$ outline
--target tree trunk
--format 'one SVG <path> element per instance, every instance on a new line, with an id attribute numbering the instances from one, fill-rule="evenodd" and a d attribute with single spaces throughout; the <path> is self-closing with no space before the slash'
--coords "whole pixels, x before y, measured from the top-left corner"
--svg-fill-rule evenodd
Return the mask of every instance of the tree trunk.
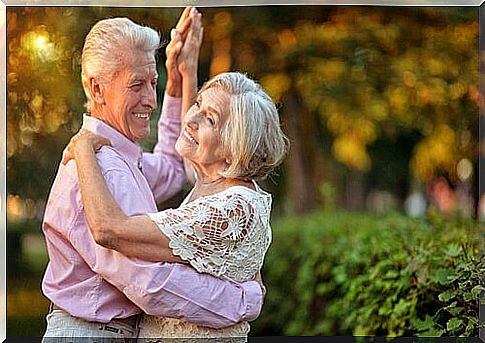
<path id="1" fill-rule="evenodd" d="M 308 112 L 299 99 L 295 91 L 290 91 L 286 97 L 286 103 L 283 108 L 285 116 L 286 128 L 291 145 L 286 161 L 287 165 L 287 185 L 291 211 L 296 214 L 302 214 L 315 209 L 319 181 L 315 179 L 314 165 L 316 160 L 315 154 L 317 153 L 316 134 L 316 130 L 315 121 L 312 114 Z"/>
<path id="2" fill-rule="evenodd" d="M 365 201 L 363 175 L 361 172 L 350 170 L 347 176 L 346 181 L 346 205 L 348 209 L 357 211 L 365 209 Z"/>

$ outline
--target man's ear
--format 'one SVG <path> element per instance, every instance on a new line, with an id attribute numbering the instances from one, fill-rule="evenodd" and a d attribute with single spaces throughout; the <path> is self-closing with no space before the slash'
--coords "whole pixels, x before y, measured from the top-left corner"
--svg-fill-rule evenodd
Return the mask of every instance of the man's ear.
<path id="1" fill-rule="evenodd" d="M 92 76 L 89 80 L 89 86 L 92 97 L 95 103 L 99 104 L 100 105 L 104 105 L 106 104 L 104 96 L 104 89 L 97 79 L 93 78 Z"/>

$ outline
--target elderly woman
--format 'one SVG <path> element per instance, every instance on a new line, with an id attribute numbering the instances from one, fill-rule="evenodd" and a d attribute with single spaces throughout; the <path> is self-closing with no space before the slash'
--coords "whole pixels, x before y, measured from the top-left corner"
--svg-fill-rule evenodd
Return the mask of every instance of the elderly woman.
<path id="1" fill-rule="evenodd" d="M 265 254 L 271 242 L 270 214 L 271 206 L 271 195 L 261 189 L 255 181 L 265 178 L 283 159 L 288 147 L 288 141 L 280 127 L 277 110 L 273 102 L 259 85 L 242 74 L 233 72 L 221 74 L 208 81 L 200 91 L 196 102 L 186 114 L 176 145 L 178 153 L 189 162 L 195 172 L 196 180 L 194 187 L 179 208 L 138 216 L 127 217 L 113 199 L 99 170 L 94 152 L 99 148 L 110 150 L 109 143 L 106 139 L 84 131 L 70 141 L 69 150 L 76 161 L 85 211 L 92 234 L 98 243 L 128 256 L 148 260 L 188 263 L 198 271 L 236 282 L 251 280 L 261 269 Z M 224 329 L 212 329 L 183 322 L 177 319 L 148 317 L 141 325 L 140 337 L 159 337 L 230 338 L 234 341 L 245 341 L 250 326 L 246 321 Z"/>

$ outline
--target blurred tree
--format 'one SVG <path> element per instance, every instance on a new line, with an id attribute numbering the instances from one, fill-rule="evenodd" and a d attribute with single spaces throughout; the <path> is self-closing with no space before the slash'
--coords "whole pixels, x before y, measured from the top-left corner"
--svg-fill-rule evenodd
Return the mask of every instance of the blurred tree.
<path id="1" fill-rule="evenodd" d="M 339 166 L 327 167 L 323 166 L 319 131 L 331 137 L 331 156 L 345 167 L 345 204 L 351 208 L 361 209 L 364 201 L 366 174 L 373 169 L 373 177 L 384 176 L 379 171 L 389 164 L 396 164 L 388 172 L 387 179 L 400 172 L 405 176 L 410 175 L 426 183 L 437 175 L 444 174 L 454 182 L 458 182 L 456 171 L 458 162 L 464 159 L 476 163 L 478 80 L 476 39 L 478 34 L 477 9 L 446 8 L 400 9 L 398 17 L 394 8 L 332 7 L 284 7 L 278 12 L 270 8 L 245 8 L 233 12 L 232 40 L 233 64 L 226 69 L 241 69 L 256 77 L 277 101 L 283 104 L 281 111 L 293 146 L 287 161 L 287 183 L 290 202 L 295 212 L 300 213 L 315 208 L 318 188 L 326 169 L 337 171 Z M 396 151 L 394 144 L 407 146 L 400 161 L 372 159 L 370 152 L 379 141 L 380 150 Z M 395 184 L 391 181 L 386 187 L 393 186 L 393 191 L 401 191 L 403 182 Z M 215 25 L 208 30 L 218 30 Z"/>
<path id="2" fill-rule="evenodd" d="M 117 16 L 127 16 L 139 23 L 160 29 L 164 43 L 168 40 L 168 30 L 176 21 L 180 11 L 176 9 L 155 10 L 146 8 L 122 9 L 95 7 L 58 8 L 54 7 L 9 7 L 7 13 L 7 39 L 8 43 L 7 74 L 7 174 L 9 193 L 20 194 L 23 198 L 46 199 L 63 149 L 69 138 L 80 128 L 85 99 L 81 83 L 81 54 L 84 38 L 94 23 L 103 18 Z M 163 63 L 159 63 L 160 85 L 158 90 L 162 93 L 165 80 Z M 153 146 L 155 140 L 153 134 L 151 138 L 143 142 L 146 148 Z M 152 128 L 156 128 L 157 116 L 152 117 Z M 160 53 L 159 59 L 163 60 L 164 54 Z"/>
<path id="3" fill-rule="evenodd" d="M 293 145 L 282 172 L 285 186 L 268 182 L 268 186 L 278 198 L 287 194 L 284 210 L 299 213 L 318 207 L 322 199 L 320 192 L 322 182 L 336 184 L 337 204 L 361 209 L 369 187 L 387 188 L 404 196 L 410 176 L 426 182 L 441 173 L 457 183 L 457 164 L 464 160 L 476 164 L 478 80 L 477 60 L 477 8 L 400 8 L 399 13 L 394 8 L 301 6 L 261 7 L 203 8 L 205 33 L 199 77 L 202 82 L 213 74 L 228 70 L 240 70 L 259 80 L 279 105 L 283 123 Z M 8 26 L 7 164 L 8 192 L 35 199 L 46 196 L 63 146 L 80 125 L 84 96 L 80 81 L 80 54 L 84 36 L 98 19 L 115 16 L 127 16 L 136 21 L 159 29 L 165 40 L 181 9 L 79 7 L 75 8 L 9 7 L 7 14 Z M 164 82 L 163 62 L 160 65 L 160 93 Z M 154 141 L 153 137 L 143 143 L 149 149 Z"/>

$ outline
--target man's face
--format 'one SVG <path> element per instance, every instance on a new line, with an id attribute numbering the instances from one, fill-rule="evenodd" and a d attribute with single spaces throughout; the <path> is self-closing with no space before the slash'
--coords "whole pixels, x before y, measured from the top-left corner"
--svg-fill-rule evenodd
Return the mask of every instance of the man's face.
<path id="1" fill-rule="evenodd" d="M 100 118 L 105 121 L 111 126 L 131 140 L 135 142 L 149 135 L 150 131 L 150 116 L 152 112 L 157 106 L 156 87 L 158 75 L 157 75 L 155 58 L 152 54 L 140 51 L 134 51 L 131 55 L 126 58 L 122 65 L 120 70 L 114 75 L 111 81 L 103 85 L 103 95 L 105 103 L 101 108 Z"/>

